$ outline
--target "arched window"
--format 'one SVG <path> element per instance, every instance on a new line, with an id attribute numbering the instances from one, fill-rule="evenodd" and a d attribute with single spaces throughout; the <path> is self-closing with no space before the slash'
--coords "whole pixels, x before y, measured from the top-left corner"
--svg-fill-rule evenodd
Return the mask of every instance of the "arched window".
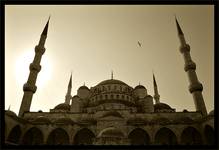
<path id="1" fill-rule="evenodd" d="M 105 95 L 105 99 L 108 99 L 108 95 Z"/>
<path id="2" fill-rule="evenodd" d="M 129 133 L 131 134 L 128 135 L 129 141 L 130 139 L 130 144 L 133 145 L 149 145 L 150 143 L 150 138 L 148 134 L 145 130 L 138 128 L 136 129 L 135 129 Z"/>
<path id="3" fill-rule="evenodd" d="M 43 143 L 43 135 L 42 133 L 38 128 L 34 127 L 30 129 L 24 134 L 22 141 L 22 144 L 27 145 L 42 145 Z"/>
<path id="4" fill-rule="evenodd" d="M 184 129 L 181 135 L 181 143 L 184 145 L 200 145 L 202 144 L 202 140 L 201 135 L 194 127 L 188 127 Z"/>
<path id="5" fill-rule="evenodd" d="M 120 92 L 122 92 L 122 87 L 120 85 Z"/>
<path id="6" fill-rule="evenodd" d="M 89 145 L 93 144 L 93 139 L 94 141 L 95 136 L 93 132 L 86 128 L 84 128 L 77 132 L 74 138 L 74 144 L 77 145 Z"/>
<path id="7" fill-rule="evenodd" d="M 208 125 L 206 125 L 204 129 L 205 138 L 206 140 L 206 144 L 210 145 L 214 145 L 215 143 L 215 138 L 214 131 L 212 127 Z"/>
<path id="8" fill-rule="evenodd" d="M 109 92 L 111 89 L 110 84 L 108 87 Z"/>
<path id="9" fill-rule="evenodd" d="M 17 125 L 13 128 L 11 129 L 13 130 L 11 130 L 7 139 L 8 142 L 14 144 L 19 144 L 19 140 L 21 135 L 21 129 L 19 125 Z"/>
<path id="10" fill-rule="evenodd" d="M 116 84 L 114 87 L 114 90 L 118 89 L 117 88 Z"/>
<path id="11" fill-rule="evenodd" d="M 102 100 L 102 95 L 100 95 L 100 99 Z"/>
<path id="12" fill-rule="evenodd" d="M 175 134 L 169 129 L 164 127 L 160 129 L 159 130 L 156 134 L 155 137 L 155 144 L 162 145 L 176 145 L 177 143 L 177 139 Z"/>
<path id="13" fill-rule="evenodd" d="M 113 99 L 115 97 L 112 95 L 110 95 L 110 98 Z"/>
<path id="14" fill-rule="evenodd" d="M 122 99 L 124 100 L 124 95 L 122 95 Z"/>
<path id="15" fill-rule="evenodd" d="M 119 99 L 119 95 L 116 95 L 116 98 Z"/>
<path id="16" fill-rule="evenodd" d="M 69 137 L 67 133 L 64 129 L 58 128 L 56 129 L 54 129 L 49 135 L 47 140 L 47 144 L 52 145 L 68 145 L 69 143 Z"/>

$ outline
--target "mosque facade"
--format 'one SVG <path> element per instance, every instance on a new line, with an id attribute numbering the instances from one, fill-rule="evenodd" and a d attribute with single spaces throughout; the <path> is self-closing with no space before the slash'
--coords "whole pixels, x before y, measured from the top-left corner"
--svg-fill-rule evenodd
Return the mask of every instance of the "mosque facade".
<path id="1" fill-rule="evenodd" d="M 188 74 L 189 82 L 189 91 L 192 95 L 196 111 L 191 111 L 185 110 L 181 111 L 177 111 L 169 105 L 161 102 L 157 84 L 154 74 L 153 77 L 154 93 L 152 97 L 143 85 L 139 85 L 132 87 L 120 80 L 114 79 L 112 74 L 111 79 L 105 80 L 94 86 L 89 88 L 84 85 L 78 88 L 76 95 L 71 96 L 72 82 L 72 75 L 70 78 L 65 98 L 62 103 L 56 106 L 48 112 L 30 112 L 32 98 L 37 89 L 35 84 L 37 76 L 41 69 L 40 61 L 45 51 L 45 45 L 49 23 L 48 21 L 41 35 L 39 43 L 35 48 L 35 57 L 29 68 L 30 72 L 27 82 L 23 86 L 24 93 L 18 116 L 12 111 L 5 109 L 5 144 L 8 145 L 214 145 L 215 141 L 214 130 L 214 109 L 209 114 L 207 112 L 202 94 L 203 86 L 198 80 L 196 72 L 196 64 L 192 60 L 190 53 L 190 47 L 186 42 L 180 26 L 176 18 L 176 25 L 180 42 L 180 51 L 183 56 L 185 64 L 184 70 Z"/>

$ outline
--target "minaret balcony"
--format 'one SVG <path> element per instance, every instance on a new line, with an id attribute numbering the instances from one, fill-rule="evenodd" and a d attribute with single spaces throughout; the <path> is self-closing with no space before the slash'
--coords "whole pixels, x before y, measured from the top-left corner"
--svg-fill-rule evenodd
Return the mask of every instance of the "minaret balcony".
<path id="1" fill-rule="evenodd" d="M 28 84 L 30 83 L 25 83 L 23 87 L 23 91 L 25 91 L 29 92 L 27 91 L 35 93 L 37 89 L 38 88 L 34 85 Z"/>
<path id="2" fill-rule="evenodd" d="M 40 72 L 41 68 L 41 65 L 33 63 L 31 63 L 29 67 L 30 71 L 35 71 Z"/>
<path id="3" fill-rule="evenodd" d="M 183 45 L 180 46 L 180 52 L 182 53 L 191 51 L 190 50 L 190 46 L 187 44 Z"/>
<path id="4" fill-rule="evenodd" d="M 43 47 L 39 45 L 35 46 L 35 52 L 38 53 L 42 54 L 43 55 L 44 54 L 46 49 Z"/>
<path id="5" fill-rule="evenodd" d="M 193 83 L 189 85 L 189 89 L 190 93 L 192 93 L 196 91 L 202 91 L 203 89 L 203 87 L 201 83 L 197 82 L 198 83 Z"/>
<path id="6" fill-rule="evenodd" d="M 184 67 L 184 69 L 187 73 L 188 70 L 195 70 L 196 68 L 196 64 L 192 61 L 190 61 L 186 63 Z"/>

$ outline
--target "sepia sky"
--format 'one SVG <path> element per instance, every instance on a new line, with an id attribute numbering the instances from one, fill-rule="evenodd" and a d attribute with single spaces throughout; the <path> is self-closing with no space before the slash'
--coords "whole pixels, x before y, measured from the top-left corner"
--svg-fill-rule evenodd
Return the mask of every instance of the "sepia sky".
<path id="1" fill-rule="evenodd" d="M 36 111 L 41 110 L 47 112 L 64 101 L 71 72 L 72 70 L 73 80 L 72 95 L 76 94 L 78 88 L 84 84 L 90 88 L 102 81 L 111 78 L 111 69 L 114 73 L 114 78 L 122 81 L 133 87 L 137 86 L 139 83 L 147 88 L 148 94 L 154 96 L 153 89 L 152 70 L 154 71 L 158 86 L 159 93 L 161 97 L 160 101 L 168 104 L 172 107 L 179 111 L 186 109 L 190 111 L 194 111 L 195 107 L 192 96 L 187 89 L 189 85 L 187 75 L 184 69 L 184 61 L 182 55 L 179 50 L 180 45 L 175 24 L 174 15 L 176 15 L 183 31 L 187 42 L 191 47 L 191 55 L 193 60 L 197 66 L 196 72 L 200 81 L 204 86 L 203 95 L 208 112 L 214 108 L 214 24 L 214 5 L 103 5 L 16 5 L 5 5 L 5 109 L 8 109 L 9 105 L 11 110 L 18 114 L 23 94 L 23 85 L 27 80 L 29 73 L 29 65 L 32 61 L 34 56 L 34 47 L 38 44 L 41 34 L 50 14 L 51 16 L 47 38 L 45 46 L 46 50 L 42 58 L 41 64 L 42 68 L 38 75 L 37 82 L 37 90 L 33 97 L 30 111 Z M 142 46 L 137 45 L 139 40 Z"/>

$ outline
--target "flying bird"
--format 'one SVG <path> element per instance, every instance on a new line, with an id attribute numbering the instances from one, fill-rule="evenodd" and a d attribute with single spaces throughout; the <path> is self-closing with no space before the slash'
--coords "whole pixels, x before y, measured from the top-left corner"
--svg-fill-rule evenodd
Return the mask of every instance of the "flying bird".
<path id="1" fill-rule="evenodd" d="M 138 41 L 138 45 L 141 47 L 142 44 Z"/>

